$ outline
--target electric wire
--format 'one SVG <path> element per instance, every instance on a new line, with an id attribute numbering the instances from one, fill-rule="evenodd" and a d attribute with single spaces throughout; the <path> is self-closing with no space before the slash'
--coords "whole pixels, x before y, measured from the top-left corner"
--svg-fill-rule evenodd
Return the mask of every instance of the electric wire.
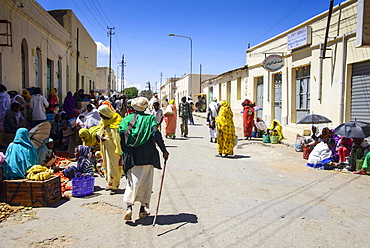
<path id="1" fill-rule="evenodd" d="M 83 3 L 92 16 L 98 24 L 98 25 L 104 29 L 105 29 L 101 24 L 96 18 L 94 13 L 92 13 L 92 12 L 85 2 L 86 1 L 82 0 Z"/>
<path id="2" fill-rule="evenodd" d="M 95 4 L 93 0 L 89 0 L 91 1 L 89 2 L 92 7 L 92 8 L 95 12 L 103 23 L 107 26 L 109 26 L 100 13 L 100 12 Z M 91 4 L 92 2 L 92 6 Z"/>
<path id="3" fill-rule="evenodd" d="M 260 40 L 267 34 L 283 21 L 296 10 L 305 2 L 308 0 L 301 0 L 298 4 L 294 6 L 291 10 L 278 21 L 266 31 L 259 36 L 253 40 L 252 41 L 251 43 L 253 43 Z"/>
<path id="4" fill-rule="evenodd" d="M 97 1 L 98 5 L 100 8 L 103 14 L 107 20 L 109 24 L 112 24 L 109 26 L 114 26 L 110 21 L 106 14 L 105 13 L 99 2 L 100 1 Z"/>
<path id="5" fill-rule="evenodd" d="M 80 12 L 85 18 L 92 26 L 94 28 L 99 32 L 101 32 L 101 30 L 100 30 L 91 22 L 89 18 L 86 17 L 84 13 L 80 8 L 75 1 L 76 0 L 72 0 L 73 2 Z"/>

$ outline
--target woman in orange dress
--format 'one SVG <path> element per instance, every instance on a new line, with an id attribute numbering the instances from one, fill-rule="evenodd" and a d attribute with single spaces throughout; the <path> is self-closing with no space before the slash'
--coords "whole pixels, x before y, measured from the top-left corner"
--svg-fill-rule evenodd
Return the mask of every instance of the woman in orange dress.
<path id="1" fill-rule="evenodd" d="M 173 100 L 172 100 L 168 103 L 170 104 L 166 107 L 168 108 L 170 107 L 172 111 L 172 114 L 169 114 L 168 111 L 164 111 L 164 120 L 166 124 L 165 130 L 166 138 L 170 138 L 174 139 L 176 136 L 175 137 L 177 122 L 177 109 L 175 105 L 175 101 Z"/>

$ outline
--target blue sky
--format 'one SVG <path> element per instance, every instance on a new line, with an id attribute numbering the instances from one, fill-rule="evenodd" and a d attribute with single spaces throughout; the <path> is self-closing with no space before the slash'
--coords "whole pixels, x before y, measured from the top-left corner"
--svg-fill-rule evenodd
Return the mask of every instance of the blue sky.
<path id="1" fill-rule="evenodd" d="M 188 39 L 168 36 L 169 33 L 191 37 L 193 41 L 193 73 L 199 73 L 202 64 L 202 74 L 212 74 L 216 75 L 245 65 L 245 52 L 249 43 L 253 46 L 278 34 L 328 9 L 330 0 L 261 0 L 257 1 L 247 0 L 215 0 L 211 1 L 193 0 L 175 1 L 171 0 L 138 0 L 134 1 L 116 0 L 38 0 L 39 4 L 47 10 L 60 9 L 72 9 L 94 40 L 98 45 L 98 57 L 97 66 L 109 66 L 109 42 L 107 26 L 115 28 L 112 43 L 112 66 L 117 76 L 117 63 L 121 61 L 122 54 L 124 54 L 126 63 L 124 78 L 126 87 L 136 86 L 141 90 L 145 88 L 145 83 L 149 81 L 154 89 L 156 82 L 159 89 L 161 79 L 159 74 L 163 72 L 162 83 L 172 76 L 180 77 L 190 72 L 190 43 Z M 335 6 L 345 0 L 334 0 Z"/>

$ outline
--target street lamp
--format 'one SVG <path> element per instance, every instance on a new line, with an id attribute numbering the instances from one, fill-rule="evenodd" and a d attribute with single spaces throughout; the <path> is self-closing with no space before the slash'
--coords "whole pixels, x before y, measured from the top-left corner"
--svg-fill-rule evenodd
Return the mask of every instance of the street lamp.
<path id="1" fill-rule="evenodd" d="M 192 96 L 192 40 L 191 38 L 187 36 L 183 36 L 174 34 L 168 34 L 168 36 L 174 36 L 179 37 L 186 38 L 190 40 L 190 81 L 189 79 L 190 83 L 189 83 L 190 85 L 190 89 L 189 96 Z"/>

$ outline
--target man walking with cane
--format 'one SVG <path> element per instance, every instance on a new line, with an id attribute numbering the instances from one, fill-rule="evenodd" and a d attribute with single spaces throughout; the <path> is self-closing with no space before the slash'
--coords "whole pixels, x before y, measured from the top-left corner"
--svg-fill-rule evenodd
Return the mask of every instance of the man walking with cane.
<path id="1" fill-rule="evenodd" d="M 124 170 L 128 180 L 123 200 L 127 203 L 127 208 L 125 212 L 124 221 L 132 221 L 132 207 L 136 201 L 142 202 L 139 214 L 139 218 L 143 218 L 149 215 L 149 206 L 152 189 L 153 181 L 154 168 L 161 169 L 159 153 L 156 147 L 156 143 L 162 152 L 164 160 L 168 159 L 169 154 L 166 148 L 161 134 L 158 130 L 157 121 L 155 116 L 143 113 L 148 106 L 148 100 L 144 97 L 139 97 L 131 100 L 131 106 L 136 112 L 124 117 L 121 123 L 119 130 L 121 138 L 121 145 L 123 153 L 123 162 Z"/>

